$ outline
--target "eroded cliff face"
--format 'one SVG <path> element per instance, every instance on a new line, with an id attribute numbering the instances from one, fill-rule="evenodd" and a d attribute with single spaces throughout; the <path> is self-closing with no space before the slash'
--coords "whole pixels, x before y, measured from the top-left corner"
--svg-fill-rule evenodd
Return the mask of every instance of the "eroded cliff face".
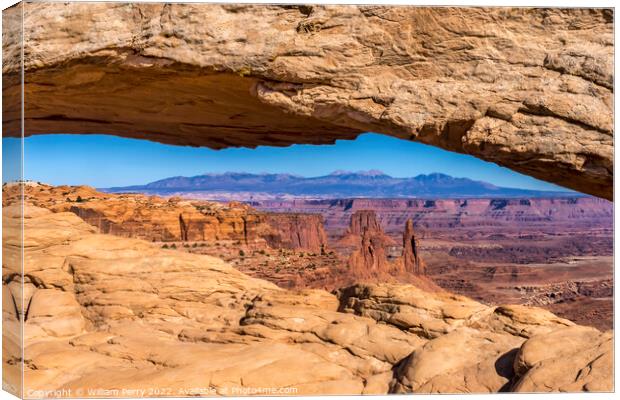
<path id="1" fill-rule="evenodd" d="M 42 184 L 24 185 L 24 199 L 32 204 L 58 212 L 70 211 L 94 227 L 101 233 L 156 242 L 206 242 L 225 241 L 234 242 L 252 247 L 263 247 L 268 245 L 275 249 L 301 249 L 319 253 L 327 247 L 327 239 L 323 227 L 323 219 L 320 214 L 276 213 L 259 212 L 245 204 L 234 202 L 226 204 L 204 201 L 192 201 L 174 197 L 166 199 L 160 197 L 135 194 L 109 194 L 100 192 L 88 186 L 53 186 Z M 3 188 L 3 205 L 7 206 L 18 202 L 21 196 L 19 185 L 8 185 Z"/>
<path id="2" fill-rule="evenodd" d="M 318 214 L 278 213 L 264 214 L 265 221 L 271 228 L 271 233 L 263 234 L 262 236 L 272 248 L 293 249 L 301 249 L 316 253 L 324 253 L 328 247 L 327 238 L 324 228 L 323 219 L 322 215 Z"/>
<path id="3" fill-rule="evenodd" d="M 98 232 L 112 234 L 116 236 L 140 239 L 157 242 L 180 241 L 210 241 L 223 240 L 243 242 L 245 244 L 260 242 L 262 233 L 269 229 L 262 214 L 254 211 L 251 207 L 237 203 L 224 204 L 207 202 L 197 202 L 174 198 L 165 199 L 155 196 L 146 196 L 137 194 L 117 195 L 99 192 L 87 186 L 51 186 L 43 184 L 24 186 L 25 199 L 33 204 L 58 212 L 70 211 L 97 228 Z M 3 189 L 3 205 L 9 205 L 16 202 L 19 197 L 19 186 L 13 185 Z"/>
<path id="4" fill-rule="evenodd" d="M 402 263 L 405 271 L 418 275 L 424 275 L 426 272 L 426 267 L 425 262 L 420 258 L 419 252 L 418 239 L 415 234 L 412 219 L 408 219 L 406 222 L 405 229 L 403 235 L 403 242 Z"/>
<path id="5" fill-rule="evenodd" d="M 26 3 L 4 12 L 4 100 L 3 131 L 8 135 L 18 136 L 20 115 L 19 98 L 20 41 L 18 35 L 22 10 L 24 15 L 25 131 L 27 135 L 43 133 L 106 133 L 176 144 L 215 147 L 330 143 L 337 139 L 351 139 L 362 132 L 373 131 L 473 155 L 535 177 L 608 199 L 612 199 L 613 167 L 613 11 L 608 9 L 446 8 L 355 6 L 273 6 L 188 4 Z"/>

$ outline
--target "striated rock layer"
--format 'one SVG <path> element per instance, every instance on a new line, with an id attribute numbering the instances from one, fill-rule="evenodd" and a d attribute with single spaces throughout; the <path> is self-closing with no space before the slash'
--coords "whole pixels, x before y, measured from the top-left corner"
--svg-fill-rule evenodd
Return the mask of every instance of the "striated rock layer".
<path id="1" fill-rule="evenodd" d="M 3 12 L 3 95 L 4 99 L 3 134 L 20 136 L 20 55 L 24 54 L 25 134 L 58 133 L 105 133 L 175 144 L 216 147 L 331 143 L 337 139 L 352 139 L 362 132 L 373 131 L 473 155 L 528 175 L 612 200 L 613 172 L 613 9 L 486 8 L 357 6 L 324 6 L 27 2 Z M 23 50 L 20 36 L 23 15 Z"/>
<path id="2" fill-rule="evenodd" d="M 275 248 L 300 249 L 318 252 L 328 244 L 323 227 L 323 220 L 321 214 L 308 214 L 292 213 L 288 214 L 259 212 L 245 204 L 233 202 L 226 204 L 203 201 L 189 201 L 174 197 L 166 199 L 155 196 L 147 196 L 136 194 L 109 194 L 100 192 L 88 186 L 53 186 L 42 184 L 32 184 L 24 187 L 24 196 L 27 201 L 55 212 L 70 211 L 97 228 L 100 233 L 107 233 L 119 236 L 161 242 L 188 241 L 197 242 L 230 241 L 259 246 L 269 245 Z M 18 202 L 21 197 L 20 186 L 11 184 L 3 187 L 3 205 L 8 205 Z"/>
<path id="3" fill-rule="evenodd" d="M 327 237 L 323 225 L 323 216 L 318 214 L 279 213 L 264 214 L 265 222 L 270 226 L 273 233 L 265 234 L 262 236 L 272 248 L 295 249 L 303 249 L 317 253 L 325 252 L 327 245 Z"/>
<path id="4" fill-rule="evenodd" d="M 26 204 L 24 224 L 25 274 L 20 274 L 21 247 L 19 237 L 22 222 L 19 204 L 3 208 L 3 323 L 9 333 L 3 340 L 4 387 L 16 384 L 24 365 L 24 391 L 100 388 L 96 393 L 84 392 L 79 396 L 118 397 L 116 390 L 162 388 L 149 396 L 272 394 L 370 394 L 416 392 L 459 393 L 509 391 L 612 391 L 612 333 L 581 327 L 541 309 L 521 306 L 486 306 L 462 296 L 427 292 L 410 285 L 355 285 L 334 295 L 320 290 L 286 291 L 259 279 L 250 278 L 217 258 L 161 249 L 145 241 L 95 233 L 96 229 L 73 213 L 51 211 Z M 21 360 L 18 318 L 24 318 L 24 355 Z M 269 387 L 277 392 L 255 392 Z"/>
<path id="5" fill-rule="evenodd" d="M 357 210 L 350 215 L 350 219 L 348 227 L 343 237 L 339 239 L 338 244 L 339 246 L 359 248 L 365 234 L 368 238 L 372 237 L 375 243 L 379 244 L 383 247 L 393 245 L 395 244 L 393 240 L 385 234 L 374 210 Z"/>
<path id="6" fill-rule="evenodd" d="M 419 255 L 418 240 L 415 235 L 412 219 L 408 219 L 406 223 L 405 230 L 403 234 L 403 246 L 402 261 L 404 270 L 417 275 L 424 275 L 426 271 L 426 267 L 424 262 Z"/>
<path id="7" fill-rule="evenodd" d="M 402 231 L 407 219 L 413 219 L 416 226 L 429 230 L 445 230 L 467 229 L 494 232 L 510 227 L 530 226 L 543 229 L 551 224 L 566 230 L 582 229 L 594 226 L 600 226 L 609 229 L 613 228 L 613 203 L 608 201 L 591 197 L 572 196 L 564 198 L 520 198 L 441 199 L 378 199 L 281 200 L 252 201 L 252 207 L 265 211 L 287 210 L 291 212 L 320 213 L 325 216 L 325 223 L 328 230 L 339 229 L 343 231 L 349 226 L 351 217 L 355 212 L 370 209 L 374 210 L 380 223 L 389 233 Z"/>

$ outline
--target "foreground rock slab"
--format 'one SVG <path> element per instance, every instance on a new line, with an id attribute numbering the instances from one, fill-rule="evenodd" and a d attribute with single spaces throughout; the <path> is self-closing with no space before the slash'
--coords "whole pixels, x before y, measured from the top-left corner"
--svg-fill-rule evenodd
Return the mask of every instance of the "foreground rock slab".
<path id="1" fill-rule="evenodd" d="M 14 205 L 3 209 L 3 321 L 9 332 L 18 332 L 18 316 L 24 317 L 24 391 L 97 389 L 80 393 L 84 396 L 99 397 L 119 396 L 119 389 L 129 396 L 142 389 L 152 396 L 276 394 L 371 394 L 413 392 L 467 392 L 579 390 L 608 391 L 612 389 L 611 332 L 602 333 L 593 328 L 581 327 L 541 309 L 521 306 L 489 307 L 461 296 L 428 292 L 411 285 L 358 285 L 343 290 L 336 295 L 320 290 L 286 291 L 270 283 L 244 275 L 217 258 L 161 249 L 145 241 L 98 234 L 93 227 L 71 212 L 54 212 L 29 205 L 25 207 L 24 232 L 25 264 L 23 277 L 19 272 L 20 206 Z M 7 385 L 15 383 L 21 366 L 18 334 L 5 336 L 3 347 L 4 380 Z M 157 386 L 158 392 L 147 392 Z"/>
<path id="2" fill-rule="evenodd" d="M 326 6 L 92 3 L 30 3 L 21 4 L 4 12 L 3 52 L 4 98 L 3 132 L 13 136 L 20 136 L 20 28 L 24 15 L 25 135 L 48 133 L 104 133 L 174 144 L 215 147 L 333 143 L 337 139 L 352 139 L 362 132 L 377 132 L 473 155 L 534 177 L 611 200 L 613 183 L 613 9 L 443 8 L 360 6 Z"/>

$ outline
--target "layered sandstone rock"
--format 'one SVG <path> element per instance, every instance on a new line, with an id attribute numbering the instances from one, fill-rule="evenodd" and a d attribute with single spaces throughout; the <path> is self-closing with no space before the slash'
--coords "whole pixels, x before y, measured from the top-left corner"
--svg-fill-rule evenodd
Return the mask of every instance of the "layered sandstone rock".
<path id="1" fill-rule="evenodd" d="M 514 362 L 514 369 L 517 381 L 512 390 L 523 392 L 537 392 L 551 390 L 561 392 L 588 391 L 603 391 L 611 389 L 604 382 L 613 382 L 613 370 L 607 367 L 613 363 L 613 336 L 610 332 L 602 333 L 593 328 L 578 326 L 572 326 L 543 335 L 536 336 L 529 340 L 518 350 Z"/>
<path id="2" fill-rule="evenodd" d="M 430 296 L 416 287 L 395 285 L 356 285 L 340 292 L 341 310 L 377 320 L 429 339 L 424 345 L 417 349 L 399 365 L 391 385 L 391 391 L 397 393 L 479 393 L 505 391 L 539 392 L 556 391 L 606 391 L 612 388 L 612 355 L 611 332 L 602 333 L 593 328 L 578 326 L 567 320 L 559 318 L 544 310 L 520 306 L 487 307 L 463 297 L 440 293 Z"/>
<path id="3" fill-rule="evenodd" d="M 408 219 L 405 226 L 405 230 L 403 234 L 403 245 L 402 260 L 404 271 L 419 275 L 424 275 L 426 268 L 424 261 L 419 257 L 418 240 L 415 235 L 413 225 L 413 219 Z"/>
<path id="4" fill-rule="evenodd" d="M 350 272 L 356 279 L 378 278 L 393 273 L 394 266 L 388 261 L 386 248 L 390 245 L 394 245 L 393 240 L 384 233 L 377 219 L 375 212 L 371 210 L 359 210 L 352 214 L 349 227 L 343 238 L 339 239 L 339 245 L 344 246 L 350 246 L 355 250 L 350 254 L 347 263 Z"/>
<path id="5" fill-rule="evenodd" d="M 332 143 L 336 139 L 350 139 L 365 131 L 378 132 L 469 154 L 563 186 L 611 199 L 613 178 L 613 9 L 484 8 L 357 6 L 325 6 L 93 3 L 47 3 L 26 2 L 3 12 L 4 134 L 20 136 L 20 71 L 24 54 L 25 135 L 44 133 L 105 133 L 170 143 L 214 147 Z M 23 16 L 23 50 L 20 37 Z"/>
<path id="6" fill-rule="evenodd" d="M 327 240 L 323 225 L 323 219 L 320 214 L 278 213 L 270 213 L 258 212 L 246 204 L 235 202 L 224 204 L 213 202 L 184 200 L 177 197 L 165 198 L 135 194 L 109 194 L 100 192 L 88 186 L 52 186 L 44 184 L 33 184 L 24 187 L 24 199 L 33 204 L 57 212 L 70 211 L 97 228 L 100 233 L 109 233 L 117 236 L 161 242 L 180 241 L 200 242 L 231 241 L 258 247 L 269 245 L 276 249 L 301 249 L 318 253 L 327 248 Z M 20 185 L 11 185 L 3 189 L 3 205 L 15 204 L 22 198 Z"/>
<path id="7" fill-rule="evenodd" d="M 348 267 L 352 275 L 358 278 L 363 278 L 376 277 L 390 272 L 391 266 L 387 259 L 384 244 L 380 237 L 376 236 L 370 229 L 365 228 L 361 236 L 361 242 L 358 247 L 350 256 L 348 260 Z"/>
<path id="8" fill-rule="evenodd" d="M 376 244 L 381 244 L 381 246 L 390 246 L 395 244 L 393 240 L 385 234 L 374 210 L 364 209 L 366 210 L 358 210 L 351 214 L 348 227 L 344 235 L 339 241 L 338 245 L 359 248 L 361 245 L 363 237 L 365 235 L 373 238 Z"/>
<path id="9" fill-rule="evenodd" d="M 205 241 L 228 240 L 246 243 L 260 241 L 260 235 L 268 229 L 261 214 L 246 205 L 235 203 L 227 205 L 210 202 L 197 202 L 174 198 L 165 199 L 155 196 L 148 196 L 137 194 L 123 194 L 119 195 L 103 193 L 87 186 L 53 186 L 41 184 L 24 187 L 25 200 L 56 212 L 70 211 L 97 228 L 99 232 L 123 237 L 144 239 L 150 241 Z M 10 205 L 20 200 L 19 187 L 15 186 L 3 190 L 3 205 Z"/>
<path id="10" fill-rule="evenodd" d="M 316 253 L 324 253 L 327 247 L 327 237 L 324 230 L 323 219 L 322 215 L 318 214 L 275 213 L 264 215 L 266 223 L 271 227 L 272 233 L 263 234 L 262 236 L 271 247 L 275 248 L 307 250 Z"/>
<path id="11" fill-rule="evenodd" d="M 349 227 L 343 238 L 337 243 L 342 246 L 351 246 L 355 249 L 350 255 L 348 262 L 349 271 L 357 278 L 362 279 L 373 277 L 384 281 L 387 276 L 401 276 L 401 281 L 409 281 L 408 276 L 420 276 L 425 274 L 425 264 L 419 255 L 418 242 L 413 229 L 413 223 L 411 219 L 407 220 L 403 234 L 403 243 L 402 256 L 395 260 L 388 260 L 388 249 L 395 244 L 393 240 L 385 234 L 377 218 L 375 211 L 369 210 L 358 210 L 352 214 Z"/>
<path id="12" fill-rule="evenodd" d="M 114 396 L 112 389 L 166 388 L 166 395 L 249 394 L 258 387 L 293 388 L 288 394 L 376 394 L 392 392 L 460 392 L 510 390 L 612 390 L 610 334 L 580 327 L 537 308 L 507 306 L 489 307 L 460 296 L 425 291 L 414 286 L 382 285 L 362 285 L 347 289 L 337 297 L 322 290 L 286 291 L 264 281 L 248 277 L 216 258 L 160 249 L 145 241 L 95 233 L 96 229 L 71 212 L 55 212 L 31 206 L 25 206 L 24 233 L 25 265 L 21 276 L 19 234 L 22 222 L 19 204 L 3 209 L 3 322 L 10 332 L 19 332 L 17 314 L 24 315 L 24 389 L 37 390 L 100 388 L 100 392 L 82 394 L 97 397 Z M 5 388 L 16 382 L 21 361 L 18 342 L 5 339 L 3 356 Z M 213 391 L 208 393 L 190 392 L 206 385 Z M 22 295 L 28 308 L 23 310 L 10 305 L 21 303 Z M 21 282 L 27 290 L 19 292 Z"/>
<path id="13" fill-rule="evenodd" d="M 382 232 L 382 229 L 377 219 L 376 213 L 372 210 L 361 210 L 355 212 L 351 217 L 350 225 L 347 234 L 352 235 L 360 236 L 367 230 L 373 232 Z"/>

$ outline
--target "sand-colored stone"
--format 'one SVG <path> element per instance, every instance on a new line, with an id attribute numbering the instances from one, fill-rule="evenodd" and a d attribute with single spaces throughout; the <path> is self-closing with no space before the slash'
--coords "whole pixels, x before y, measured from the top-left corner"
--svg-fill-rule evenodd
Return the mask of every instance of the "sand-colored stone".
<path id="1" fill-rule="evenodd" d="M 24 315 L 24 381 L 26 390 L 98 388 L 102 390 L 81 396 L 100 397 L 119 396 L 115 389 L 164 388 L 165 392 L 150 395 L 283 394 L 264 390 L 296 390 L 287 394 L 371 394 L 399 392 L 489 392 L 512 389 L 507 383 L 518 376 L 514 390 L 541 390 L 547 379 L 553 379 L 558 390 L 608 390 L 611 386 L 611 335 L 580 327 L 537 308 L 508 306 L 489 307 L 461 296 L 423 290 L 411 285 L 357 285 L 335 295 L 321 290 L 288 291 L 241 273 L 217 258 L 164 249 L 145 241 L 96 233 L 94 228 L 71 212 L 56 212 L 27 205 L 24 223 L 26 260 L 23 279 L 13 264 L 19 245 L 6 239 L 2 251 L 8 255 L 3 266 L 4 325 L 17 329 L 16 315 Z M 3 360 L 7 387 L 19 378 L 14 372 L 19 351 L 17 336 L 5 338 Z M 7 238 L 20 231 L 20 214 L 15 205 L 4 208 L 3 231 Z M 28 306 L 22 310 L 12 306 L 21 294 Z M 577 379 L 560 377 L 574 369 L 583 370 Z M 552 344 L 565 339 L 575 345 L 563 347 Z M 208 393 L 189 393 L 197 388 L 207 388 Z M 28 290 L 20 294 L 20 279 Z"/>
<path id="2" fill-rule="evenodd" d="M 459 328 L 447 334 L 430 341 L 412 354 L 400 368 L 394 390 L 401 393 L 415 392 L 424 393 L 476 393 L 497 392 L 505 388 L 509 383 L 513 375 L 512 364 L 516 350 L 524 340 L 515 336 L 468 328 Z"/>
<path id="3" fill-rule="evenodd" d="M 363 132 L 378 132 L 473 155 L 528 175 L 612 200 L 613 166 L 613 9 L 490 8 L 357 6 L 327 6 L 28 2 L 3 12 L 4 135 L 20 136 L 20 30 L 23 12 L 25 116 L 26 135 L 49 133 L 106 133 L 167 143 L 214 147 L 332 143 L 335 139 L 351 139 Z"/>
<path id="4" fill-rule="evenodd" d="M 436 292 L 429 296 L 429 292 L 412 285 L 384 284 L 379 285 L 363 284 L 353 286 L 340 291 L 339 296 L 344 311 L 371 318 L 397 327 L 403 330 L 411 332 L 422 337 L 433 338 L 443 335 L 465 324 L 479 313 L 489 312 L 490 308 L 465 297 L 442 292 Z"/>
<path id="5" fill-rule="evenodd" d="M 96 228 L 100 232 L 122 237 L 135 238 L 158 242 L 203 242 L 212 243 L 218 241 L 236 242 L 247 246 L 260 248 L 268 245 L 276 249 L 300 249 L 319 253 L 327 247 L 327 239 L 323 226 L 323 220 L 320 214 L 285 213 L 270 213 L 260 212 L 243 203 L 231 202 L 226 204 L 208 201 L 190 201 L 176 197 L 166 198 L 136 194 L 110 194 L 98 191 L 88 186 L 53 186 L 45 184 L 34 183 L 23 186 L 25 200 L 29 203 L 56 212 L 72 212 Z M 18 203 L 22 197 L 20 184 L 8 184 L 3 189 L 3 205 L 10 205 Z"/>
<path id="6" fill-rule="evenodd" d="M 514 369 L 518 379 L 513 387 L 514 391 L 535 392 L 613 391 L 613 336 L 611 331 L 602 333 L 593 328 L 578 326 L 573 326 L 553 331 L 545 335 L 538 335 L 525 342 L 518 352 L 514 361 Z"/>

